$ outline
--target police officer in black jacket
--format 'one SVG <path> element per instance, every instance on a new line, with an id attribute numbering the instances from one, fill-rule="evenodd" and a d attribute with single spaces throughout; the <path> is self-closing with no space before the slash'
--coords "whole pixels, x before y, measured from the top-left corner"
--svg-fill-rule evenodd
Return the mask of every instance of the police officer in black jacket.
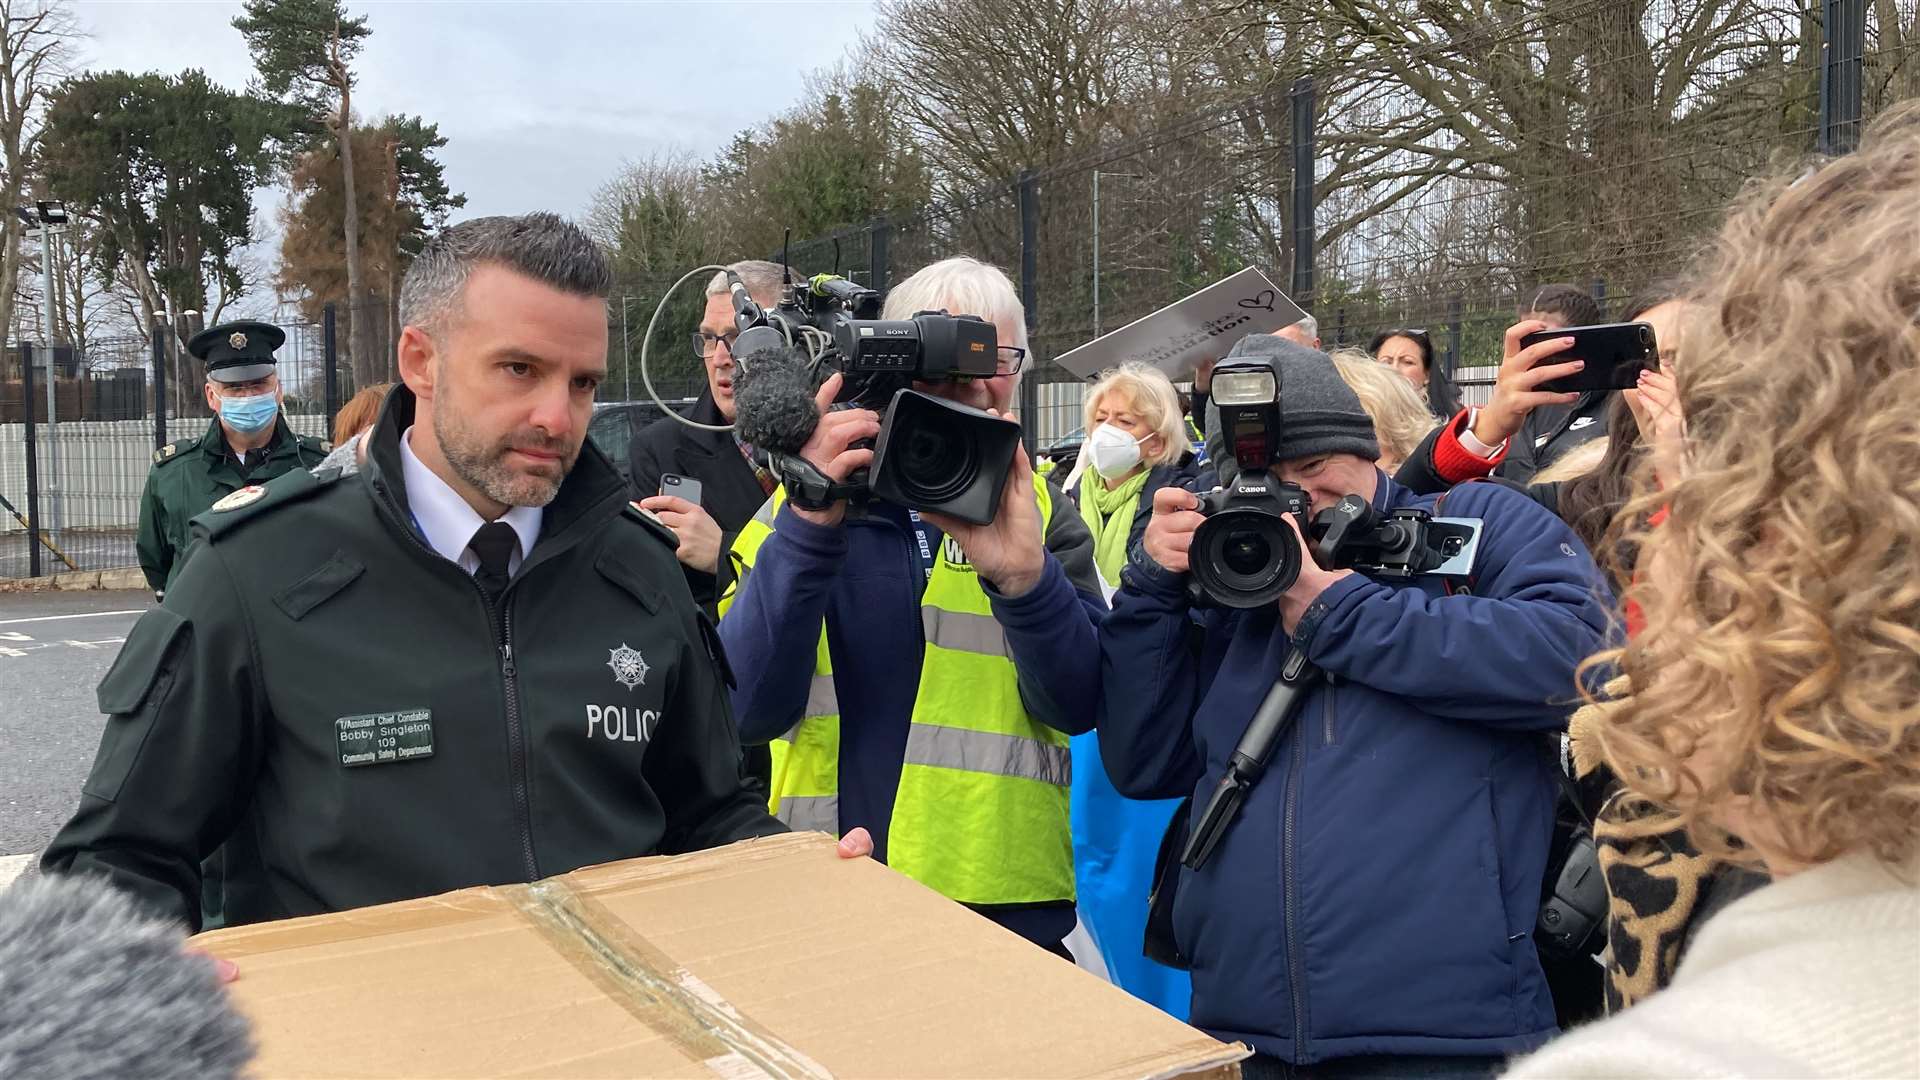
<path id="1" fill-rule="evenodd" d="M 477 885 L 527 881 L 608 860 L 697 849 L 784 830 L 741 785 L 723 658 L 675 563 L 673 537 L 630 507 L 621 475 L 583 440 L 596 383 L 605 375 L 607 263 L 584 233 L 549 214 L 471 220 L 443 231 L 414 262 L 402 291 L 401 386 L 386 400 L 364 469 L 352 475 L 296 473 L 231 494 L 195 523 L 202 550 L 136 628 L 98 691 L 108 724 L 78 810 L 43 857 L 48 872 L 102 873 L 164 911 L 198 927 L 200 861 L 219 844 L 227 844 L 226 922 L 237 924 L 351 908 Z"/>

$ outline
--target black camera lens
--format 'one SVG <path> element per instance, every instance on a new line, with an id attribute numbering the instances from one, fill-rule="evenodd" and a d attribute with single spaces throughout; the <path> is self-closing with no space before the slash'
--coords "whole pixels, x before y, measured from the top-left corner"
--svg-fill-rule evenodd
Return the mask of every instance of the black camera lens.
<path id="1" fill-rule="evenodd" d="M 973 485 L 980 472 L 978 444 L 938 416 L 906 433 L 907 437 L 896 460 L 897 476 L 902 486 L 913 498 L 911 505 L 937 504 L 950 500 Z"/>
<path id="2" fill-rule="evenodd" d="M 1266 507 L 1235 507 L 1216 512 L 1196 531 L 1190 553 L 1190 567 L 1196 583 L 1212 601 L 1233 608 L 1254 608 L 1276 601 L 1295 581 L 1302 564 L 1302 551 L 1281 515 Z"/>
<path id="3" fill-rule="evenodd" d="M 1231 534 L 1222 542 L 1220 555 L 1223 563 L 1234 575 L 1246 578 L 1257 578 L 1272 560 L 1272 546 L 1264 536 L 1253 530 L 1240 530 Z"/>

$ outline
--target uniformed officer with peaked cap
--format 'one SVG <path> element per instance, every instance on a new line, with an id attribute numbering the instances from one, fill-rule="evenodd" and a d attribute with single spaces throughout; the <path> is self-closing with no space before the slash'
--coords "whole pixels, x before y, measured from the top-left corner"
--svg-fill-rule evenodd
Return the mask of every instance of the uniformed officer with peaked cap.
<path id="1" fill-rule="evenodd" d="M 203 437 L 176 441 L 157 450 L 141 499 L 136 551 L 141 568 L 156 594 L 163 594 L 179 572 L 189 541 L 189 521 L 229 494 L 251 484 L 262 484 L 295 468 L 316 466 L 328 450 L 323 440 L 294 434 L 280 414 L 281 394 L 274 351 L 286 341 L 283 329 L 267 323 L 243 319 L 207 328 L 189 340 L 188 351 L 206 365 L 205 400 L 215 415 Z"/>

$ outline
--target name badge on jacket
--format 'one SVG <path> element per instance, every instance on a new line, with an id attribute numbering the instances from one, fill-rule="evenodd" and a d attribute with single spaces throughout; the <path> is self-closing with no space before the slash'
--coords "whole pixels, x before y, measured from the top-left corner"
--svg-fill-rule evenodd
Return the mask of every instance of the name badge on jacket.
<path id="1" fill-rule="evenodd" d="M 425 707 L 338 718 L 336 724 L 340 761 L 344 768 L 404 761 L 432 756 L 434 751 L 431 711 Z"/>

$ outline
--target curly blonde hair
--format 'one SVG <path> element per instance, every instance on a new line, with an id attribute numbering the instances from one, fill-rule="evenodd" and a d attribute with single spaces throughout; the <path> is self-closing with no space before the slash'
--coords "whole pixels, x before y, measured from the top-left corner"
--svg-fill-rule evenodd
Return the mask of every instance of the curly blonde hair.
<path id="1" fill-rule="evenodd" d="M 1373 423 L 1383 459 L 1390 471 L 1408 459 L 1426 436 L 1438 423 L 1417 389 L 1403 376 L 1362 350 L 1343 347 L 1330 354 L 1341 377 L 1355 393 Z"/>
<path id="2" fill-rule="evenodd" d="M 1645 630 L 1589 665 L 1618 662 L 1631 689 L 1596 733 L 1606 759 L 1639 802 L 1647 833 L 1682 825 L 1704 852 L 1737 861 L 1812 864 L 1863 851 L 1896 866 L 1920 853 L 1920 367 L 1920 110 L 1908 105 L 1881 118 L 1857 153 L 1830 162 L 1800 180 L 1784 175 L 1751 191 L 1735 207 L 1701 276 L 1706 293 L 1688 315 L 1686 364 L 1677 371 L 1691 455 L 1683 481 L 1661 492 L 1644 463 L 1613 530 L 1632 539 L 1641 580 L 1629 592 L 1645 614 Z M 1658 528 L 1640 525 L 1663 506 L 1668 516 Z"/>
<path id="3" fill-rule="evenodd" d="M 1096 424 L 1095 415 L 1102 400 L 1112 394 L 1120 394 L 1130 407 L 1161 439 L 1161 446 L 1150 453 L 1143 450 L 1141 463 L 1148 468 L 1178 460 L 1189 448 L 1177 392 L 1168 377 L 1157 368 L 1137 361 L 1129 361 L 1101 373 L 1084 396 L 1084 428 L 1090 436 Z"/>

